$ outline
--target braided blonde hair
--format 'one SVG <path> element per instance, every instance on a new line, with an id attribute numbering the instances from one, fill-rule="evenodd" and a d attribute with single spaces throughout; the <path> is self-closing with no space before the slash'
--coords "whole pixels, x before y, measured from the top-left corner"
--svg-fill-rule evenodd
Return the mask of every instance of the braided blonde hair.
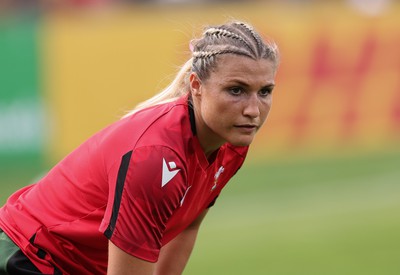
<path id="1" fill-rule="evenodd" d="M 273 62 L 275 71 L 279 63 L 279 53 L 277 45 L 271 41 L 264 42 L 260 35 L 254 30 L 252 26 L 246 23 L 238 21 L 233 21 L 222 25 L 207 27 L 200 39 L 193 39 L 191 43 L 192 57 L 181 67 L 174 80 L 161 92 L 136 106 L 135 109 L 128 113 L 127 116 L 141 109 L 173 100 L 189 92 L 189 83 L 188 79 L 191 72 L 195 72 L 200 80 L 206 80 L 209 76 L 211 70 L 217 66 L 217 56 L 224 54 L 235 54 L 249 57 L 255 60 L 262 59 L 267 59 Z"/>

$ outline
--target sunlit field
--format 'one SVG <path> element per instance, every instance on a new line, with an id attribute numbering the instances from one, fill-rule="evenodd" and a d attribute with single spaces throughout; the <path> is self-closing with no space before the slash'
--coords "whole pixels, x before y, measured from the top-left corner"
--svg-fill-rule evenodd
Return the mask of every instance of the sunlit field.
<path id="1" fill-rule="evenodd" d="M 230 274 L 253 274 L 334 275 L 400 274 L 400 153 L 317 160 L 300 160 L 276 164 L 268 163 L 244 167 L 219 199 L 202 226 L 196 247 L 185 274 L 195 275 Z"/>
<path id="2" fill-rule="evenodd" d="M 310 159 L 295 159 L 277 162 L 269 161 L 262 163 L 248 162 L 226 188 L 206 218 L 202 226 L 195 249 L 184 274 L 191 275 L 249 274 L 338 275 L 391 275 L 400 274 L 400 153 L 380 153 L 360 156 Z M 39 175 L 39 166 L 2 170 L 0 199 L 3 204 L 11 192 Z"/>

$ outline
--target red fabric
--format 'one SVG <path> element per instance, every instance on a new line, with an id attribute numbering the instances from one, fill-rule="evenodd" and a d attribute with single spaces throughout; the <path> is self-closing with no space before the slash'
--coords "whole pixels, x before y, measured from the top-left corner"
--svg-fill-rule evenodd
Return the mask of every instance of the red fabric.
<path id="1" fill-rule="evenodd" d="M 59 163 L 40 182 L 15 192 L 0 211 L 0 226 L 42 272 L 51 273 L 54 265 L 67 274 L 105 274 L 107 266 L 107 254 L 108 240 L 104 234 L 108 229 L 113 243 L 131 255 L 152 262 L 157 261 L 160 248 L 184 230 L 215 198 L 228 181 L 243 164 L 248 147 L 235 147 L 228 144 L 221 147 L 214 162 L 210 165 L 207 160 L 196 137 L 192 134 L 186 96 L 174 102 L 148 108 L 115 123 L 101 131 L 89 139 Z M 123 178 L 120 203 L 116 203 L 116 186 L 121 169 L 125 164 L 126 172 Z M 114 228 L 111 221 L 115 204 L 119 205 Z M 43 260 L 37 256 L 39 248 L 47 252 Z M 122 160 L 130 151 L 128 162 L 124 164 Z M 162 180 L 163 176 L 166 181 L 163 186 Z"/>

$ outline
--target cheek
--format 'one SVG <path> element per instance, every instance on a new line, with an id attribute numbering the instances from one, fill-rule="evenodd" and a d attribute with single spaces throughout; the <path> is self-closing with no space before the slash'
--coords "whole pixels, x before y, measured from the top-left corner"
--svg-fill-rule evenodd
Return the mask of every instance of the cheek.
<path id="1" fill-rule="evenodd" d="M 211 101 L 203 105 L 203 118 L 207 125 L 212 128 L 218 127 L 219 128 L 228 123 L 235 117 L 235 113 L 239 112 L 240 114 L 240 110 L 234 110 L 233 106 L 232 104 L 217 102 L 215 101 L 211 102 Z"/>
<path id="2" fill-rule="evenodd" d="M 218 95 L 218 91 L 207 91 L 204 95 L 202 99 L 202 106 L 205 113 L 210 114 L 221 114 L 221 112 L 225 112 L 227 108 L 226 100 L 225 100 L 219 96 Z"/>
<path id="3" fill-rule="evenodd" d="M 226 108 L 223 106 L 210 102 L 210 104 L 205 104 L 203 110 L 203 115 L 204 119 L 208 122 L 212 122 L 214 124 L 219 122 L 222 120 L 224 120 L 224 118 L 227 112 Z"/>
<path id="4" fill-rule="evenodd" d="M 272 97 L 270 100 L 269 98 L 266 102 L 261 105 L 260 109 L 261 117 L 262 121 L 265 121 L 268 116 L 272 106 Z"/>

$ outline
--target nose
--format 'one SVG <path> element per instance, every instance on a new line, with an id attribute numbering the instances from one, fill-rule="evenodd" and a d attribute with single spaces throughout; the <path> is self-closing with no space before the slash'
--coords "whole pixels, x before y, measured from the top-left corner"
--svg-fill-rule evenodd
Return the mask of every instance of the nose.
<path id="1" fill-rule="evenodd" d="M 244 105 L 243 114 L 245 116 L 253 118 L 257 118 L 260 114 L 260 110 L 259 101 L 257 94 L 251 94 L 247 99 Z"/>

